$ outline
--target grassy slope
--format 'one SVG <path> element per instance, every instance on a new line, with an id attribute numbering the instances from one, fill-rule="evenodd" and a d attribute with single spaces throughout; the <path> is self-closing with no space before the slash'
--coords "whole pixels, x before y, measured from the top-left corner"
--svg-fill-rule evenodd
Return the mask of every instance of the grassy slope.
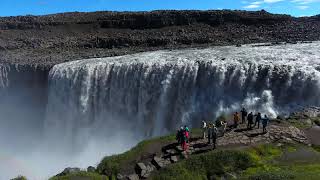
<path id="1" fill-rule="evenodd" d="M 282 162 L 281 157 L 284 153 L 292 153 L 296 151 L 300 148 L 306 148 L 313 152 L 313 149 L 299 145 L 287 145 L 279 147 L 269 144 L 271 145 L 261 145 L 245 149 L 238 150 L 215 151 L 204 154 L 193 156 L 189 159 L 185 160 L 161 170 L 160 173 L 153 174 L 152 179 L 162 180 L 169 179 L 209 179 L 209 177 L 220 177 L 225 176 L 232 180 L 232 173 L 241 179 L 261 179 L 265 180 L 290 179 L 320 179 L 320 161 L 316 162 L 295 162 L 287 163 Z"/>
<path id="2" fill-rule="evenodd" d="M 49 180 L 67 180 L 72 179 L 75 177 L 85 177 L 90 178 L 94 180 L 100 180 L 107 178 L 107 177 L 99 175 L 104 173 L 103 171 L 107 171 L 110 178 L 111 179 L 115 177 L 115 176 L 121 169 L 123 167 L 130 163 L 134 162 L 136 158 L 142 155 L 147 151 L 149 147 L 153 146 L 156 144 L 165 144 L 175 142 L 175 135 L 171 134 L 171 135 L 160 137 L 155 138 L 148 140 L 143 141 L 141 142 L 136 146 L 130 150 L 124 153 L 116 155 L 104 157 L 100 163 L 98 165 L 97 169 L 97 173 L 88 173 L 84 172 L 73 174 L 66 176 L 57 177 L 53 177 Z M 191 132 L 194 137 L 197 137 L 201 135 L 201 130 L 199 129 L 192 129 Z"/>

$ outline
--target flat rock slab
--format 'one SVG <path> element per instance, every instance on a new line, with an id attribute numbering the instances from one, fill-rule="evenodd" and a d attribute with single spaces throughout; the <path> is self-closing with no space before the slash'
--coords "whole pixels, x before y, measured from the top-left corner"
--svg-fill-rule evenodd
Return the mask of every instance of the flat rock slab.
<path id="1" fill-rule="evenodd" d="M 172 163 L 174 163 L 178 162 L 178 157 L 176 156 L 171 156 L 170 159 Z"/>
<path id="2" fill-rule="evenodd" d="M 139 180 L 139 176 L 136 174 L 132 174 L 128 176 L 127 175 L 127 180 Z"/>
<path id="3" fill-rule="evenodd" d="M 155 156 L 152 161 L 152 162 L 155 166 L 156 168 L 160 169 L 166 166 L 171 163 L 170 160 L 165 159 Z"/>

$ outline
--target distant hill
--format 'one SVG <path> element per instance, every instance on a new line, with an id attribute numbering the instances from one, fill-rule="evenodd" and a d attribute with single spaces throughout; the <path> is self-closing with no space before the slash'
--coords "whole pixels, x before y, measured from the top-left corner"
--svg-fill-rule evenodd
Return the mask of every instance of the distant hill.
<path id="1" fill-rule="evenodd" d="M 102 12 L 82 13 L 78 12 L 57 14 L 41 16 L 28 16 L 6 17 L 0 18 L 0 62 L 4 63 L 27 64 L 50 66 L 62 62 L 86 58 L 113 56 L 138 52 L 162 49 L 171 49 L 191 47 L 204 47 L 216 45 L 237 45 L 250 43 L 271 42 L 282 42 L 313 41 L 320 40 L 320 15 L 309 17 L 296 18 L 288 15 L 272 14 L 265 11 L 233 11 L 227 10 L 215 11 L 179 11 L 171 10 L 169 11 L 134 12 Z"/>

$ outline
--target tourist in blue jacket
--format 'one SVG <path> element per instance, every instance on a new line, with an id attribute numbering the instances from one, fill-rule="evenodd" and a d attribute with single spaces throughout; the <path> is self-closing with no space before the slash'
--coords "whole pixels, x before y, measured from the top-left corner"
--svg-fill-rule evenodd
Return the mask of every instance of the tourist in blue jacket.
<path id="1" fill-rule="evenodd" d="M 266 114 L 263 119 L 262 117 L 263 132 L 264 133 L 268 132 L 267 131 L 266 128 L 269 122 L 269 119 Z"/>

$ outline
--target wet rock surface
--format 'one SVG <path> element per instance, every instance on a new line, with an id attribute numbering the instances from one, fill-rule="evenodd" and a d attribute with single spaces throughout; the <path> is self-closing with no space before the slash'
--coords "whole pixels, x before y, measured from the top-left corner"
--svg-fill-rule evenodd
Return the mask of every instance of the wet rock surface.
<path id="1" fill-rule="evenodd" d="M 311 41 L 320 40 L 320 16 L 296 18 L 285 15 L 279 15 L 271 14 L 265 11 L 250 12 L 246 11 L 163 11 L 141 12 L 130 13 L 126 12 L 105 12 L 83 13 L 68 13 L 43 16 L 30 16 L 8 17 L 0 18 L 0 62 L 5 62 L 10 63 L 49 66 L 60 63 L 79 59 L 99 57 L 113 56 L 160 49 L 172 49 L 192 47 L 205 47 L 215 45 L 238 45 L 252 43 L 271 42 L 275 42 L 269 45 L 276 45 L 280 42 L 296 43 L 298 41 Z"/>

